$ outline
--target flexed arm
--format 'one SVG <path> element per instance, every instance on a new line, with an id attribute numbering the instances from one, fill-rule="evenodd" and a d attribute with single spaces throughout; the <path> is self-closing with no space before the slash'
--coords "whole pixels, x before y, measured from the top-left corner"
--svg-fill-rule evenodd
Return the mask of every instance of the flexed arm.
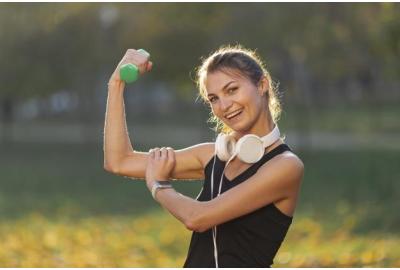
<path id="1" fill-rule="evenodd" d="M 152 62 L 148 60 L 148 55 L 143 54 L 139 51 L 129 49 L 126 53 L 110 78 L 108 85 L 108 95 L 104 129 L 104 169 L 111 173 L 136 179 L 144 179 L 148 160 L 148 152 L 143 152 L 135 151 L 130 139 L 127 128 L 124 101 L 124 93 L 125 83 L 121 80 L 119 72 L 122 65 L 131 63 L 138 67 L 140 74 L 150 71 L 152 68 Z M 176 179 L 204 179 L 204 174 L 203 169 L 213 152 L 213 144 L 209 143 L 203 143 L 182 149 L 174 151 L 176 155 L 176 165 L 171 173 L 171 178 Z"/>
<path id="2" fill-rule="evenodd" d="M 122 65 L 129 63 L 135 64 L 139 69 L 140 75 L 151 70 L 153 64 L 149 61 L 148 57 L 133 49 L 129 49 L 126 53 L 110 78 L 108 85 L 108 93 L 104 132 L 104 167 L 106 170 L 116 174 L 120 174 L 122 173 L 120 168 L 126 157 L 134 155 L 133 148 L 128 133 L 125 111 L 124 96 L 125 82 L 120 79 L 119 70 Z M 146 159 L 137 154 L 136 158 L 138 163 L 142 162 Z"/>
<path id="3" fill-rule="evenodd" d="M 252 176 L 243 182 L 223 193 L 219 196 L 209 201 L 198 201 L 183 195 L 171 188 L 165 189 L 161 189 L 155 193 L 155 199 L 166 209 L 180 221 L 184 224 L 187 229 L 194 231 L 203 232 L 215 226 L 252 212 L 268 204 L 284 200 L 288 200 L 292 203 L 296 201 L 303 175 L 304 166 L 301 160 L 293 154 L 287 153 L 279 156 L 266 163 Z M 175 158 L 174 153 L 166 149 L 153 149 L 149 158 L 149 162 L 146 174 L 146 185 L 151 192 L 156 181 L 163 181 L 168 180 L 172 169 L 175 165 Z"/>

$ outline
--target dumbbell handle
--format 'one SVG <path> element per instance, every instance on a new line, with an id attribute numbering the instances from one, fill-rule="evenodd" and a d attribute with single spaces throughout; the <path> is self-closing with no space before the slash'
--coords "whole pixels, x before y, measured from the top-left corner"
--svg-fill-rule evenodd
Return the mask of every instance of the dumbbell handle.
<path id="1" fill-rule="evenodd" d="M 139 75 L 139 69 L 136 65 L 129 63 L 127 64 L 125 64 L 120 67 L 120 76 L 121 80 L 125 81 L 126 83 L 130 83 L 134 82 L 138 79 Z M 143 49 L 139 49 L 138 52 L 142 54 L 148 58 L 150 57 L 150 54 Z"/>

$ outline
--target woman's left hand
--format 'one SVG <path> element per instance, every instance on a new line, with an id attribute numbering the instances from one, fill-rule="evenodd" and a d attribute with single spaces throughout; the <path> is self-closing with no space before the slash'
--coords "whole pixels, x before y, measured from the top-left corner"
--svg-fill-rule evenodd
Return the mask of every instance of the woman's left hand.
<path id="1" fill-rule="evenodd" d="M 163 147 L 161 148 L 155 148 L 150 150 L 149 153 L 147 165 L 146 170 L 146 185 L 150 190 L 155 180 L 161 181 L 166 180 L 170 178 L 171 173 L 175 166 L 175 154 L 173 149 L 169 147 Z"/>

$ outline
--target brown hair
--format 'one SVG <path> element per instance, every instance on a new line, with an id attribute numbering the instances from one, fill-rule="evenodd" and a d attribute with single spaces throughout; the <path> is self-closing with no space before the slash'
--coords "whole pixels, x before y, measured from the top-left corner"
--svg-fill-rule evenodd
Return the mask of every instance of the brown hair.
<path id="1" fill-rule="evenodd" d="M 281 112 L 281 105 L 278 96 L 277 84 L 273 82 L 269 73 L 266 69 L 264 63 L 256 53 L 256 52 L 245 48 L 240 45 L 233 46 L 229 45 L 227 46 L 223 46 L 202 61 L 202 64 L 197 69 L 197 77 L 196 81 L 199 91 L 199 95 L 207 105 L 208 104 L 207 93 L 205 83 L 208 74 L 217 71 L 221 71 L 226 73 L 231 72 L 237 72 L 241 75 L 249 79 L 254 85 L 258 86 L 264 76 L 268 81 L 268 90 L 266 96 L 268 102 L 268 106 L 273 120 L 276 123 L 279 119 Z M 211 112 L 208 122 L 214 123 L 214 130 L 218 132 L 228 133 L 232 130 L 227 126 Z"/>

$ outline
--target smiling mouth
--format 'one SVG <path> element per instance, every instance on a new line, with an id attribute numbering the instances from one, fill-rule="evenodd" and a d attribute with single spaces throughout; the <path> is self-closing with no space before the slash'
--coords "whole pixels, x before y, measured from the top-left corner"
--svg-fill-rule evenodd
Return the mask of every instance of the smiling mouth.
<path id="1" fill-rule="evenodd" d="M 241 109 L 239 110 L 238 110 L 235 112 L 229 114 L 225 116 L 226 119 L 231 120 L 233 119 L 242 113 L 243 110 Z"/>

